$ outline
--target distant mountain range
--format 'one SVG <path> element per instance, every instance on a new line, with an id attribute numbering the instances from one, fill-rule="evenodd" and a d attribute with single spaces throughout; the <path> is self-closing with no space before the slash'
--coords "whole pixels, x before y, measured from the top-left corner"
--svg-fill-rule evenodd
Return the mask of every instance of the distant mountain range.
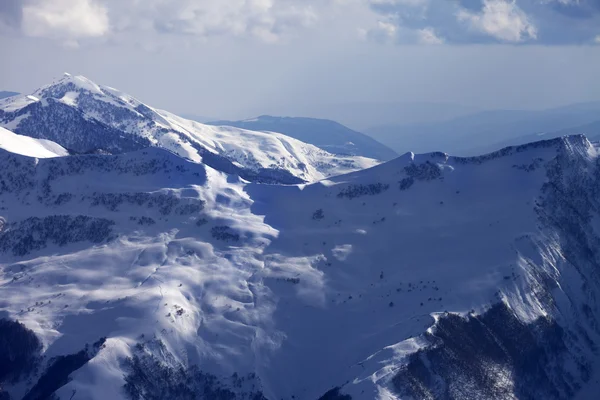
<path id="1" fill-rule="evenodd" d="M 19 94 L 18 92 L 6 91 L 0 91 L 0 99 L 2 99 L 18 95 Z"/>
<path id="2" fill-rule="evenodd" d="M 505 110 L 496 110 L 480 112 L 440 122 L 409 125 L 391 125 L 375 127 L 365 130 L 366 133 L 400 153 L 408 151 L 424 152 L 442 150 L 455 154 L 468 156 L 479 154 L 483 151 L 492 151 L 508 145 L 526 143 L 535 138 L 551 138 L 547 134 L 553 132 L 575 133 L 583 127 L 600 120 L 600 102 L 590 102 L 539 111 Z"/>
<path id="3" fill-rule="evenodd" d="M 473 114 L 484 110 L 484 108 L 443 102 L 423 101 L 405 101 L 401 102 L 393 101 L 354 101 L 342 103 L 322 103 L 315 101 L 289 109 L 284 107 L 266 110 L 246 111 L 249 115 L 259 115 L 263 114 L 274 115 L 302 116 L 313 118 L 334 120 L 354 130 L 365 133 L 367 128 L 384 125 L 435 123 L 448 120 L 462 116 Z"/>
<path id="4" fill-rule="evenodd" d="M 585 135 L 591 141 L 595 142 L 600 141 L 600 120 L 582 125 L 561 129 L 555 131 L 534 133 L 513 138 L 496 143 L 471 150 L 471 152 L 487 152 L 511 145 L 518 145 L 532 142 L 538 140 L 544 140 L 556 138 L 564 136 L 575 135 Z"/>
<path id="5" fill-rule="evenodd" d="M 207 124 L 218 126 L 230 126 L 257 131 L 272 132 L 277 132 L 314 145 L 333 154 L 359 156 L 386 161 L 398 156 L 398 153 L 368 136 L 350 129 L 334 121 L 322 119 L 290 117 L 261 116 L 257 118 L 237 121 L 219 121 L 207 122 Z"/>

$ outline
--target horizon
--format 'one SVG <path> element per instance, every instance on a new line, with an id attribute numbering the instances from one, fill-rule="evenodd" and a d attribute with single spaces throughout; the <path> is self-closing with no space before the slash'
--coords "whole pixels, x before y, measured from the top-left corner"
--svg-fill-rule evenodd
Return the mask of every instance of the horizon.
<path id="1" fill-rule="evenodd" d="M 501 0 L 460 0 L 451 5 L 441 0 L 309 0 L 299 5 L 290 0 L 257 0 L 227 3 L 188 0 L 176 3 L 152 0 L 146 2 L 94 0 L 8 0 L 0 5 L 0 47 L 10 55 L 1 66 L 0 89 L 28 92 L 44 84 L 63 71 L 85 76 L 100 84 L 115 87 L 163 110 L 218 119 L 239 120 L 265 114 L 324 117 L 337 107 L 356 104 L 430 103 L 498 110 L 546 109 L 574 103 L 600 101 L 600 82 L 596 78 L 600 65 L 600 10 L 593 1 L 551 0 L 539 3 L 534 0 L 505 1 Z"/>
<path id="2" fill-rule="evenodd" d="M 345 125 L 352 125 L 339 120 L 335 116 L 327 117 L 327 109 L 357 106 L 392 106 L 396 107 L 409 106 L 419 106 L 426 107 L 435 106 L 464 108 L 459 112 L 455 112 L 446 117 L 436 118 L 432 116 L 431 123 L 441 122 L 488 112 L 498 112 L 525 111 L 529 112 L 548 111 L 574 106 L 589 105 L 600 103 L 600 98 L 581 101 L 554 104 L 545 106 L 517 107 L 512 108 L 506 107 L 483 107 L 473 104 L 433 101 L 410 101 L 406 100 L 396 101 L 350 101 L 342 103 L 332 103 L 324 105 L 313 105 L 313 110 L 321 110 L 302 114 L 292 114 L 259 113 L 236 118 L 223 118 L 219 116 L 212 116 L 191 112 L 182 112 L 166 108 L 162 108 L 177 115 L 202 122 L 235 121 L 242 122 L 261 117 L 306 118 L 330 120 Z M 133 97 L 146 104 L 153 106 L 154 104 L 138 97 L 135 93 L 125 91 L 118 87 L 98 81 L 84 74 L 74 73 L 66 71 L 60 74 L 55 74 L 38 86 L 21 90 L 9 87 L 0 87 L 0 91 L 9 92 L 25 95 L 31 94 L 41 87 L 48 85 L 66 75 L 83 77 L 101 86 L 114 88 Z M 350 128 L 359 131 L 369 128 L 390 125 L 407 126 L 427 124 L 424 117 L 423 121 L 408 121 L 401 123 L 392 123 L 359 127 L 347 126 Z"/>

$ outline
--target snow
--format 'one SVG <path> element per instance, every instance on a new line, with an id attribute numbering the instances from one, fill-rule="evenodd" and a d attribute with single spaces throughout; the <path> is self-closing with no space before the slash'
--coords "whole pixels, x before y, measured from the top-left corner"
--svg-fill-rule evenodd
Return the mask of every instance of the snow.
<path id="1" fill-rule="evenodd" d="M 34 96 L 25 96 L 17 95 L 0 100 L 0 109 L 6 112 L 13 112 L 21 109 L 31 104 L 40 101 Z"/>
<path id="2" fill-rule="evenodd" d="M 335 386 L 356 400 L 399 399 L 392 381 L 409 356 L 431 345 L 423 335 L 434 330 L 447 311 L 461 316 L 482 315 L 494 304 L 504 303 L 524 325 L 546 317 L 587 333 L 575 314 L 596 295 L 583 267 L 597 265 L 585 258 L 594 245 L 579 254 L 565 248 L 564 232 L 541 221 L 545 211 L 560 217 L 543 197 L 555 167 L 574 190 L 556 193 L 575 196 L 563 209 L 576 212 L 593 229 L 599 229 L 596 198 L 598 150 L 582 138 L 572 137 L 502 151 L 476 158 L 457 158 L 443 153 L 407 154 L 384 164 L 360 158 L 343 159 L 283 135 L 202 125 L 150 107 L 117 91 L 71 76 L 63 78 L 83 89 L 62 91 L 60 101 L 70 107 L 81 107 L 79 100 L 89 92 L 115 116 L 117 108 L 144 118 L 119 120 L 126 132 L 150 138 L 157 147 L 111 156 L 70 156 L 58 145 L 0 130 L 0 181 L 13 187 L 0 192 L 2 211 L 1 245 L 18 234 L 20 223 L 29 218 L 83 217 L 110 219 L 112 234 L 97 243 L 75 240 L 60 244 L 50 241 L 19 255 L 8 248 L 0 253 L 0 313 L 23 323 L 43 341 L 45 358 L 76 353 L 102 337 L 108 337 L 104 348 L 57 393 L 69 399 L 75 389 L 78 398 L 124 398 L 124 358 L 131 356 L 137 345 L 156 337 L 182 366 L 196 365 L 224 382 L 233 375 L 255 374 L 267 399 L 316 399 Z M 268 185 L 252 183 L 206 166 L 197 145 L 244 167 L 258 169 L 274 164 L 314 183 L 299 185 Z M 514 378 L 506 367 L 489 364 L 510 392 Z M 104 108 L 83 110 L 88 117 L 102 121 Z M 574 185 L 580 181 L 588 184 L 585 191 Z M 13 395 L 21 391 L 17 386 L 8 388 Z M 343 175 L 337 173 L 372 167 Z"/>
<path id="3" fill-rule="evenodd" d="M 103 94 L 102 90 L 100 86 L 83 76 L 73 76 L 69 75 L 69 76 L 65 75 L 65 78 L 74 83 L 81 88 L 97 94 Z"/>
<path id="4" fill-rule="evenodd" d="M 8 130 L 13 131 L 17 129 L 21 121 L 26 119 L 30 117 L 30 113 L 22 113 L 24 114 L 20 115 L 12 120 L 3 124 L 3 127 Z"/>
<path id="5" fill-rule="evenodd" d="M 251 131 L 237 128 L 211 126 L 184 119 L 166 111 L 155 109 L 116 89 L 99 85 L 82 76 L 66 75 L 56 81 L 35 91 L 35 99 L 54 97 L 61 103 L 74 108 L 83 113 L 84 118 L 90 121 L 97 121 L 130 134 L 148 139 L 154 145 L 165 148 L 181 156 L 197 162 L 202 162 L 201 149 L 220 155 L 244 169 L 258 173 L 263 170 L 286 171 L 300 180 L 312 182 L 332 176 L 378 165 L 379 161 L 363 157 L 337 156 L 313 146 L 281 134 Z M 0 110 L 7 112 L 15 112 L 31 104 L 34 96 L 19 96 L 0 104 Z M 3 126 L 15 129 L 22 119 L 31 117 L 16 116 L 2 121 Z M 48 103 L 42 103 L 47 109 Z M 76 139 L 69 139 L 76 143 Z"/>
<path id="6" fill-rule="evenodd" d="M 77 98 L 79 94 L 80 93 L 76 92 L 71 91 L 73 92 L 68 92 L 59 100 L 62 102 L 68 105 L 76 107 L 77 105 Z"/>
<path id="7" fill-rule="evenodd" d="M 526 272 L 529 264 L 549 262 L 557 269 L 569 269 L 539 252 L 543 242 L 532 203 L 546 180 L 545 167 L 527 172 L 514 167 L 541 158 L 549 162 L 557 153 L 554 147 L 542 147 L 476 162 L 438 155 L 412 155 L 366 170 L 299 187 L 250 184 L 156 148 L 117 156 L 75 156 L 36 163 L 36 178 L 58 169 L 66 172 L 51 181 L 52 193 L 70 193 L 76 197 L 68 203 L 49 206 L 38 203 L 36 191 L 2 195 L 10 223 L 23 218 L 82 214 L 114 220 L 118 238 L 102 245 L 72 244 L 62 247 L 52 245 L 23 257 L 0 255 L 1 309 L 33 329 L 43 341 L 47 357 L 73 353 L 104 335 L 109 340 L 94 360 L 71 376 L 73 380 L 58 392 L 68 398 L 74 389 L 81 398 L 122 398 L 123 373 L 121 361 L 142 337 L 159 337 L 178 361 L 195 364 L 219 377 L 256 372 L 266 398 L 316 399 L 334 386 L 341 386 L 356 399 L 397 399 L 389 383 L 408 355 L 427 345 L 419 336 L 428 330 L 445 310 L 465 314 L 473 308 L 481 312 L 500 296 L 526 323 L 547 312 L 531 293 Z M 161 215 L 156 207 L 124 202 L 113 210 L 93 203 L 96 194 L 143 193 L 154 195 L 170 193 L 180 201 L 204 200 L 204 210 L 188 215 Z M 413 158 L 420 166 L 435 159 L 442 176 L 418 180 L 403 192 L 398 186 Z M 388 190 L 355 198 L 339 197 L 346 189 L 375 183 L 390 184 Z M 211 228 L 225 226 L 240 235 L 237 241 L 216 240 Z M 115 170 L 95 169 L 85 160 L 103 160 Z M 151 217 L 156 224 L 142 226 L 129 217 Z M 141 165 L 167 165 L 167 168 L 136 173 Z M 316 209 L 323 209 L 324 219 L 312 218 Z M 73 162 L 81 162 L 84 167 L 68 172 Z M 12 270 L 15 263 L 24 267 L 23 273 Z"/>
<path id="8" fill-rule="evenodd" d="M 320 180 L 328 176 L 346 173 L 356 169 L 364 169 L 379 164 L 375 160 L 359 157 L 346 157 L 334 156 L 316 147 L 278 133 L 268 133 L 229 127 L 218 127 L 201 124 L 197 122 L 184 119 L 162 110 L 155 110 L 165 119 L 169 126 L 182 133 L 194 142 L 198 142 L 215 153 L 223 154 L 247 168 L 256 169 L 268 167 L 274 163 L 279 167 L 290 171 L 295 175 L 310 181 Z M 355 162 L 354 166 L 350 168 L 346 167 L 345 163 L 335 164 L 336 160 Z M 333 164 L 326 171 L 317 166 L 322 164 Z M 308 166 L 308 171 L 304 171 L 298 164 L 302 164 Z"/>
<path id="9" fill-rule="evenodd" d="M 326 272 L 326 310 L 303 312 L 303 308 L 290 300 L 280 303 L 279 315 L 295 315 L 300 324 L 319 327 L 319 336 L 306 334 L 294 323 L 283 329 L 294 349 L 289 348 L 274 357 L 267 381 L 282 383 L 272 389 L 276 399 L 302 393 L 302 398 L 316 398 L 328 388 L 318 382 L 345 382 L 353 377 L 354 371 L 348 367 L 373 354 L 367 343 L 377 342 L 376 348 L 383 348 L 415 335 L 431 323 L 430 313 L 446 309 L 461 312 L 492 301 L 498 288 L 504 286 L 504 276 L 511 273 L 516 261 L 514 250 L 510 245 L 519 234 L 534 229 L 537 219 L 529 202 L 540 189 L 544 179 L 544 170 L 523 177 L 510 173 L 510 166 L 519 160 L 494 160 L 482 165 L 455 165 L 444 173 L 444 181 L 437 180 L 418 182 L 406 192 L 399 192 L 397 183 L 407 162 L 399 159 L 369 170 L 329 179 L 337 184 L 333 186 L 311 185 L 300 191 L 294 188 L 250 186 L 249 192 L 256 201 L 257 212 L 266 214 L 265 222 L 277 228 L 280 234 L 268 251 L 291 256 L 320 253 L 326 261 L 319 266 Z M 381 194 L 353 199 L 341 199 L 336 195 L 347 185 L 371 184 L 378 182 L 389 183 L 392 188 Z M 295 370 L 305 371 L 302 385 L 292 386 L 276 377 L 293 375 Z M 317 223 L 310 217 L 316 209 L 323 209 L 325 218 Z M 360 337 L 370 337 L 366 343 L 356 343 Z M 417 288 L 409 292 L 408 284 Z"/>
<path id="10" fill-rule="evenodd" d="M 18 135 L 4 128 L 0 127 L 0 149 L 13 153 L 36 158 L 47 158 L 60 157 L 68 155 L 68 151 L 63 148 L 59 145 L 53 142 L 41 139 L 34 139 L 26 136 Z"/>

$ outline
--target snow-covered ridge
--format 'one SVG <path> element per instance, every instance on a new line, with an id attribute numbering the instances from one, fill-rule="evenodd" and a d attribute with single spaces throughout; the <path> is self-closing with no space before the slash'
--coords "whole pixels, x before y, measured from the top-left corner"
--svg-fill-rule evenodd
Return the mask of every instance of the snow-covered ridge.
<path id="1" fill-rule="evenodd" d="M 280 134 L 269 134 L 235 128 L 208 126 L 178 117 L 166 111 L 155 109 L 116 89 L 96 84 L 85 77 L 66 75 L 51 84 L 36 90 L 32 95 L 13 97 L 0 102 L 0 124 L 20 134 L 53 140 L 72 151 L 87 152 L 100 149 L 113 153 L 135 150 L 152 145 L 165 148 L 183 157 L 212 166 L 227 173 L 235 173 L 250 181 L 294 183 L 319 180 L 327 177 L 369 167 L 378 164 L 375 160 L 362 157 L 336 156 L 318 148 Z"/>
<path id="2" fill-rule="evenodd" d="M 390 160 L 398 156 L 394 151 L 370 137 L 350 129 L 334 121 L 320 119 L 296 117 L 276 117 L 263 115 L 256 118 L 239 121 L 219 121 L 207 122 L 211 125 L 224 126 L 232 126 L 256 131 L 277 132 L 293 137 L 304 142 L 313 144 L 321 149 L 335 154 L 346 155 L 359 155 L 384 161 Z"/>
<path id="3" fill-rule="evenodd" d="M 40 139 L 36 139 L 26 136 L 18 135 L 4 128 L 0 127 L 0 148 L 9 152 L 37 158 L 46 158 L 59 157 L 68 155 L 68 151 L 61 146 L 51 141 Z"/>
<path id="4" fill-rule="evenodd" d="M 291 186 L 251 184 L 156 147 L 115 155 L 78 155 L 40 160 L 0 151 L 0 317 L 22 322 L 19 338 L 35 337 L 40 342 L 38 371 L 28 371 L 17 384 L 0 382 L 13 398 L 55 393 L 60 399 L 78 398 L 103 399 L 180 398 L 181 393 L 201 393 L 212 399 L 254 400 L 335 398 L 347 394 L 352 400 L 458 398 L 466 387 L 471 397 L 498 400 L 525 398 L 560 400 L 595 392 L 600 335 L 594 322 L 600 317 L 598 271 L 600 267 L 600 165 L 597 148 L 582 137 L 570 137 L 506 149 L 493 155 L 466 160 L 439 153 L 420 155 L 409 154 L 379 166 L 310 185 Z M 54 361 L 79 354 L 80 364 L 61 370 L 57 379 L 47 379 Z"/>
<path id="5" fill-rule="evenodd" d="M 574 136 L 505 149 L 487 156 L 464 159 L 437 153 L 419 155 L 409 154 L 382 165 L 298 189 L 274 187 L 260 189 L 252 185 L 248 190 L 255 202 L 254 209 L 281 232 L 269 249 L 273 253 L 301 257 L 314 251 L 326 257 L 318 269 L 323 272 L 326 286 L 322 312 L 313 311 L 306 325 L 319 327 L 319 338 L 290 333 L 288 339 L 296 348 L 313 349 L 309 354 L 296 356 L 292 368 L 284 361 L 276 365 L 277 373 L 293 374 L 295 369 L 311 370 L 310 365 L 323 366 L 306 378 L 313 383 L 327 370 L 331 380 L 343 387 L 339 392 L 355 399 L 417 399 L 462 398 L 466 387 L 469 398 L 503 399 L 512 398 L 539 398 L 568 399 L 578 392 L 598 360 L 587 337 L 597 344 L 600 339 L 594 325 L 600 313 L 598 306 L 585 307 L 600 289 L 595 278 L 600 261 L 599 245 L 598 204 L 599 171 L 598 150 L 583 136 Z M 281 305 L 280 315 L 297 315 L 301 310 L 287 295 Z M 356 344 L 367 339 L 382 343 L 376 352 Z M 338 360 L 332 360 L 332 342 L 338 343 Z M 287 269 L 290 278 L 299 277 L 293 268 Z M 597 390 L 597 384 L 591 382 L 587 394 Z M 573 311 L 582 306 L 590 316 Z M 339 364 L 348 366 L 348 372 L 340 372 Z"/>
<path id="6" fill-rule="evenodd" d="M 497 164 L 501 165 L 509 159 L 514 161 L 523 158 L 522 162 L 515 163 L 513 167 L 522 169 L 543 167 L 539 157 L 550 158 L 567 148 L 576 153 L 588 157 L 590 152 L 595 153 L 595 148 L 584 135 L 574 135 L 540 141 L 517 146 L 510 146 L 491 153 L 472 157 L 459 157 L 440 152 L 435 152 L 420 154 L 409 152 L 393 160 L 368 169 L 330 178 L 324 183 L 337 184 L 352 182 L 370 181 L 375 176 L 399 178 L 403 174 L 403 179 L 399 182 L 401 186 L 412 179 L 427 180 L 442 178 L 445 170 L 452 171 L 460 165 L 475 165 Z"/>

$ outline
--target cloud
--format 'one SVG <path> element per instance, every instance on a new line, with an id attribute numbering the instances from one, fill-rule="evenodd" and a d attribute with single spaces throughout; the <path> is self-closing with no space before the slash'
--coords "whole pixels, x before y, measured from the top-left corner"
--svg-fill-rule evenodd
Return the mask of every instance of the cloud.
<path id="1" fill-rule="evenodd" d="M 375 27 L 368 29 L 362 28 L 359 30 L 360 36 L 367 40 L 383 43 L 394 41 L 396 38 L 398 29 L 396 25 L 392 22 L 386 21 L 377 21 Z"/>
<path id="2" fill-rule="evenodd" d="M 472 43 L 508 43 L 531 44 L 592 44 L 600 31 L 600 0 L 367 0 L 372 10 L 382 18 L 393 20 L 399 34 L 406 35 L 407 30 L 415 32 L 417 38 L 422 37 L 422 32 L 436 32 L 436 37 L 447 43 L 467 44 Z"/>
<path id="3" fill-rule="evenodd" d="M 536 29 L 526 14 L 518 7 L 514 1 L 500 0 L 483 0 L 483 7 L 480 13 L 474 13 L 465 9 L 459 10 L 457 17 L 459 21 L 468 23 L 470 27 L 477 31 L 495 38 L 501 41 L 512 42 L 521 42 L 528 39 L 536 39 L 537 35 Z"/>
<path id="4" fill-rule="evenodd" d="M 299 2 L 291 0 L 239 0 L 217 1 L 196 1 L 192 0 L 164 1 L 149 0 L 145 2 L 146 12 L 145 16 L 157 31 L 162 33 L 191 35 L 206 38 L 216 36 L 254 37 L 268 42 L 276 41 L 284 34 L 294 29 L 309 27 L 319 18 L 310 1 L 306 2 Z"/>
<path id="5" fill-rule="evenodd" d="M 97 37 L 105 35 L 109 29 L 108 9 L 102 4 L 93 0 L 30 0 L 23 3 L 21 10 L 22 15 L 21 28 L 25 35 L 35 37 L 49 37 L 72 41 L 80 38 L 91 37 Z"/>
<path id="6" fill-rule="evenodd" d="M 308 29 L 317 29 L 325 35 L 341 27 L 349 32 L 358 30 L 363 38 L 380 43 L 455 44 L 485 43 L 546 44 L 593 44 L 600 33 L 600 0 L 4 0 L 0 0 L 0 29 L 16 31 L 26 36 L 52 38 L 74 46 L 86 39 L 100 38 L 111 43 L 122 43 L 131 40 L 155 46 L 163 39 L 178 36 L 204 40 L 219 38 L 239 38 L 271 43 L 300 35 Z"/>
<path id="7" fill-rule="evenodd" d="M 283 36 L 297 29 L 311 27 L 318 19 L 318 9 L 323 0 L 308 0 L 300 2 L 293 0 L 36 0 L 0 0 L 0 22 L 7 26 L 17 27 L 25 36 L 36 37 L 46 37 L 64 40 L 76 40 L 84 38 L 112 37 L 134 33 L 148 33 L 160 35 L 181 35 L 203 39 L 221 36 L 252 38 L 268 42 L 277 41 Z M 328 4 L 337 0 L 327 0 Z"/>
<path id="8" fill-rule="evenodd" d="M 438 36 L 433 28 L 427 27 L 417 31 L 418 39 L 418 43 L 423 44 L 435 45 L 444 43 L 444 39 Z"/>

